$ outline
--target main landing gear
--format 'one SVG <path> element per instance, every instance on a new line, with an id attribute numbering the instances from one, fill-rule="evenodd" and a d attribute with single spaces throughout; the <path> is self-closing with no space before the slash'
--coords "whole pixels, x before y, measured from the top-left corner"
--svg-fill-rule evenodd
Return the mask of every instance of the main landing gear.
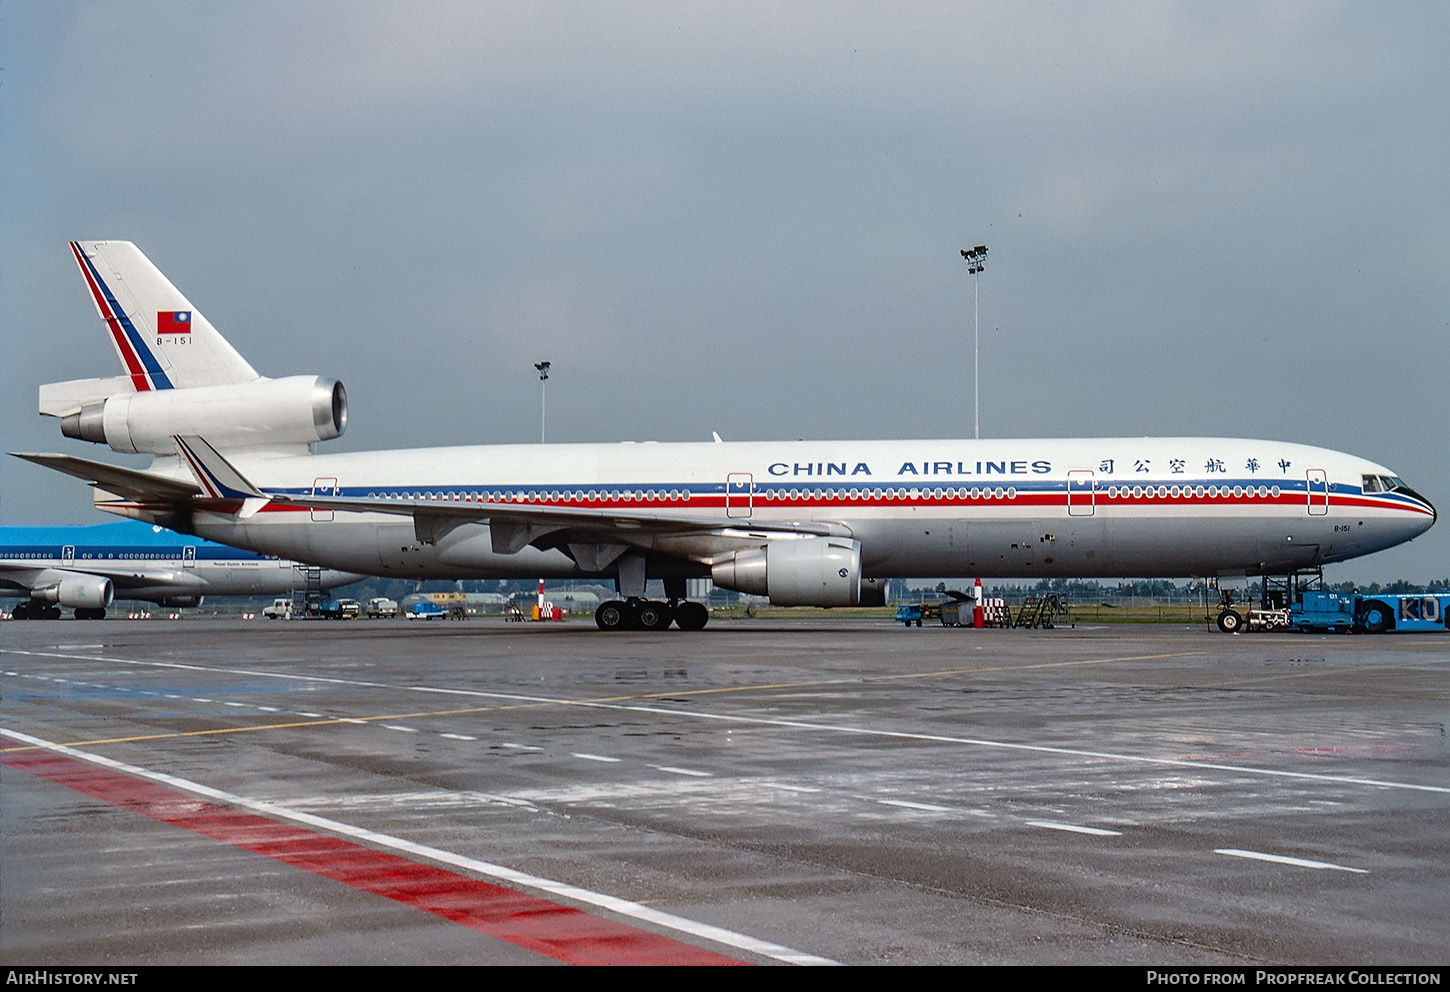
<path id="1" fill-rule="evenodd" d="M 31 600 L 16 605 L 11 614 L 14 620 L 56 620 L 61 618 L 62 610 L 60 606 L 39 601 Z M 100 608 L 76 608 L 74 612 L 76 618 L 81 620 L 104 619 L 106 610 Z"/>
<path id="2" fill-rule="evenodd" d="M 673 623 L 683 630 L 699 630 L 705 627 L 710 616 L 704 604 L 672 599 L 668 602 L 651 601 L 640 598 L 630 598 L 623 601 L 605 601 L 596 611 L 596 624 L 603 631 L 631 630 L 665 630 Z"/>

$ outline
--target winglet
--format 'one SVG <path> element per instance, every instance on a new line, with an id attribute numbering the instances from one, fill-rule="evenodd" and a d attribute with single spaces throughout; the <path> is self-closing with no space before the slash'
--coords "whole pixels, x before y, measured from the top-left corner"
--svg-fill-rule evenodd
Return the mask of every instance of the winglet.
<path id="1" fill-rule="evenodd" d="M 244 502 L 239 515 L 244 518 L 252 516 L 270 501 L 270 497 L 260 491 L 249 481 L 201 436 L 177 436 L 172 437 L 181 457 L 192 471 L 205 494 L 214 499 L 240 499 Z"/>

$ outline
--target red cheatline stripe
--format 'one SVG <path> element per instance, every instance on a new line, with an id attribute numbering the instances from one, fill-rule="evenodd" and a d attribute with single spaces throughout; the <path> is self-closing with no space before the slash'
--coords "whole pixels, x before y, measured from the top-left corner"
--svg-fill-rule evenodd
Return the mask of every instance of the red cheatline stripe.
<path id="1" fill-rule="evenodd" d="M 137 391 L 147 391 L 152 388 L 145 370 L 124 332 L 119 320 L 106 300 L 90 262 L 85 256 L 76 242 L 71 242 L 71 247 L 101 314 L 106 323 L 129 374 Z"/>
<path id="2" fill-rule="evenodd" d="M 589 965 L 737 965 L 743 962 L 556 903 L 473 879 L 292 825 L 246 813 L 48 751 L 0 752 L 0 762 L 149 817 L 276 860 L 444 918 L 568 964 Z M 16 742 L 0 739 L 0 745 L 14 748 Z"/>

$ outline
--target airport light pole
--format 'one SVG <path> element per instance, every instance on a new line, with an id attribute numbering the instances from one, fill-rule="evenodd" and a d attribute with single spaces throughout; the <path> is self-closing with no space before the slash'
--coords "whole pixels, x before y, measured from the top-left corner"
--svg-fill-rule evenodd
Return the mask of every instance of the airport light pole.
<path id="1" fill-rule="evenodd" d="M 969 249 L 961 249 L 961 257 L 967 261 L 969 274 L 973 275 L 974 291 L 974 342 L 973 357 L 974 379 L 974 439 L 980 439 L 979 340 L 979 275 L 983 268 L 988 246 L 979 245 Z M 982 584 L 979 577 L 974 580 L 973 627 L 981 629 L 985 625 Z"/>
<path id="2" fill-rule="evenodd" d="M 541 384 L 541 444 L 546 443 L 546 386 L 551 365 L 551 361 L 541 361 L 534 364 L 539 376 Z M 537 603 L 532 610 L 532 620 L 539 621 L 544 619 L 544 581 L 542 577 L 539 581 Z"/>
<path id="3" fill-rule="evenodd" d="M 551 362 L 542 360 L 534 365 L 539 374 L 539 378 L 541 382 L 541 443 L 545 443 L 546 439 L 546 383 L 549 377 Z"/>
<path id="4" fill-rule="evenodd" d="M 960 254 L 968 263 L 968 272 L 973 276 L 974 290 L 974 439 L 980 439 L 979 365 L 979 307 L 978 278 L 980 273 L 984 268 L 984 263 L 987 252 L 987 246 L 979 245 L 969 249 L 962 249 Z"/>

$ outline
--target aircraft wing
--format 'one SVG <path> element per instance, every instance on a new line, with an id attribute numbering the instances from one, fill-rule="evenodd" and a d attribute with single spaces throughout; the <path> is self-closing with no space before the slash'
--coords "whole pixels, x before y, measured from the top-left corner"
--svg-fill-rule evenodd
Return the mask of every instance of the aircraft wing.
<path id="1" fill-rule="evenodd" d="M 352 512 L 381 512 L 412 517 L 418 541 L 434 544 L 456 527 L 470 523 L 488 523 L 495 553 L 516 553 L 529 544 L 567 546 L 586 555 L 585 547 L 607 556 L 615 549 L 651 546 L 657 537 L 683 535 L 740 537 L 750 534 L 850 536 L 844 526 L 828 522 L 735 520 L 630 510 L 516 505 L 456 500 L 423 500 L 306 495 L 261 490 L 248 480 L 203 438 L 193 435 L 173 438 L 184 463 L 189 465 L 207 494 L 217 498 L 242 500 L 241 517 L 249 516 L 267 504 Z"/>
<path id="2" fill-rule="evenodd" d="M 457 501 L 426 501 L 283 495 L 271 495 L 271 503 L 302 507 L 357 512 L 381 512 L 413 517 L 418 540 L 433 543 L 459 524 L 487 522 L 494 535 L 495 552 L 513 552 L 547 534 L 562 532 L 574 537 L 634 545 L 647 545 L 652 538 L 669 535 L 725 533 L 795 534 L 817 536 L 849 536 L 843 526 L 819 521 L 765 521 L 687 516 L 632 510 L 527 506 Z"/>
<path id="3" fill-rule="evenodd" d="M 61 454 L 27 453 L 11 453 L 16 457 L 74 476 L 108 492 L 140 502 L 156 501 L 175 502 L 201 494 L 201 489 L 195 484 L 154 475 L 144 472 Z"/>
<path id="4" fill-rule="evenodd" d="M 54 565 L 0 568 L 0 588 L 10 588 L 28 593 L 38 587 L 53 584 L 57 576 L 62 574 L 98 576 L 109 579 L 117 589 L 144 587 L 159 585 L 176 585 L 179 592 L 200 584 L 194 576 L 184 574 L 182 570 L 156 566 L 145 568 L 119 562 L 87 561 L 84 567 L 59 567 Z"/>

